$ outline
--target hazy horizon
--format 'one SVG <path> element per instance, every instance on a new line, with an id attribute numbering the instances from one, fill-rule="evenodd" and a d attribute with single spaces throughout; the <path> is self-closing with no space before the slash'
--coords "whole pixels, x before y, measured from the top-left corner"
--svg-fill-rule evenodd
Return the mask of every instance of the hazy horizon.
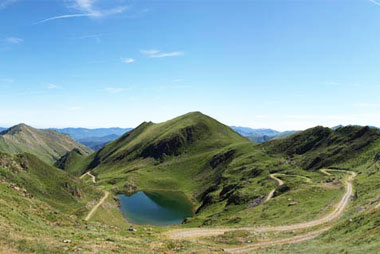
<path id="1" fill-rule="evenodd" d="M 4 126 L 0 125 L 0 128 L 10 128 L 16 126 L 20 124 L 25 124 L 34 128 L 43 129 L 61 129 L 70 128 L 77 129 L 75 128 L 92 129 L 108 129 L 112 128 L 129 129 L 133 129 L 137 127 L 139 125 L 135 126 L 111 126 L 107 127 L 101 126 L 92 127 L 74 126 L 68 125 L 70 126 L 63 126 L 59 127 L 55 126 L 47 126 L 49 127 L 43 126 L 44 127 L 36 126 L 22 122 L 14 124 L 8 126 Z M 229 125 L 222 122 L 220 122 L 230 127 L 234 127 L 249 128 L 257 130 L 258 129 L 272 129 L 272 130 L 284 132 L 285 131 L 302 131 L 306 129 L 278 129 L 274 128 L 258 127 L 259 128 L 254 127 L 239 125 Z M 338 125 L 330 126 L 319 125 L 311 126 L 310 128 L 318 126 L 321 126 L 329 128 L 340 126 L 342 124 L 336 124 Z M 343 126 L 357 125 L 358 126 L 366 126 L 378 128 L 377 126 L 367 125 L 347 124 L 349 125 L 342 125 Z M 161 122 L 153 122 L 156 123 L 163 123 Z M 170 120 L 172 119 L 168 119 L 166 120 Z"/>
<path id="2" fill-rule="evenodd" d="M 380 2 L 374 0 L 294 1 L 191 1 L 73 0 L 42 1 L 28 0 L 5 0 L 0 3 L 0 97 L 2 104 L 0 114 L 0 126 L 9 127 L 22 122 L 37 128 L 82 127 L 86 128 L 113 127 L 135 127 L 144 121 L 162 122 L 191 111 L 200 111 L 227 125 L 283 130 L 301 130 L 318 125 L 330 127 L 341 124 L 380 126 L 380 104 L 377 99 L 380 92 L 380 77 L 377 70 L 380 65 Z"/>

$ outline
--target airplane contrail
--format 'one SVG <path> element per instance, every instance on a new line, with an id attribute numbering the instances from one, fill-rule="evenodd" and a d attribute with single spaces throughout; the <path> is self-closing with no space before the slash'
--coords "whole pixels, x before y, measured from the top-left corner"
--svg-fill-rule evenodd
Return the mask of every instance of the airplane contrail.
<path id="1" fill-rule="evenodd" d="M 378 6 L 380 6 L 380 2 L 379 2 L 375 0 L 367 0 Z"/>
<path id="2" fill-rule="evenodd" d="M 61 19 L 74 18 L 81 17 L 85 17 L 94 16 L 93 14 L 89 13 L 85 14 L 73 14 L 57 16 L 51 17 L 40 21 L 35 23 L 36 24 L 38 24 L 50 21 Z"/>

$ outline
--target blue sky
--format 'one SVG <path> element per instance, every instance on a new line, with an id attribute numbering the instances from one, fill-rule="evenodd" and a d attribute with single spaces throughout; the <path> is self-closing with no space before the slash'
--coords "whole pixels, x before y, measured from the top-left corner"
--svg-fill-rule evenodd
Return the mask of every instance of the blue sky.
<path id="1" fill-rule="evenodd" d="M 271 0 L 201 0 L 131 1 L 117 0 L 56 0 L 52 1 L 28 0 L 0 0 L 0 126 L 6 127 L 22 122 L 38 127 L 134 127 L 143 121 L 160 122 L 191 111 L 201 111 L 229 125 L 238 125 L 256 128 L 267 127 L 280 130 L 308 128 L 317 125 L 331 126 L 342 124 L 380 125 L 380 1 L 368 0 L 307 0 L 303 1 Z"/>

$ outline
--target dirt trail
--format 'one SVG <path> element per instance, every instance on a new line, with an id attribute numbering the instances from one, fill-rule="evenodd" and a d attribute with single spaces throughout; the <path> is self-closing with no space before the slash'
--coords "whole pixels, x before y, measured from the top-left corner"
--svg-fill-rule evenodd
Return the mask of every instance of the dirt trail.
<path id="1" fill-rule="evenodd" d="M 353 193 L 352 182 L 355 177 L 356 177 L 356 173 L 349 171 L 344 171 L 349 173 L 350 175 L 345 181 L 345 185 L 346 189 L 345 193 L 342 198 L 333 211 L 322 218 L 306 222 L 291 225 L 279 226 L 253 227 L 227 228 L 206 228 L 208 229 L 196 228 L 174 230 L 166 233 L 167 236 L 172 239 L 192 239 L 202 237 L 206 237 L 220 235 L 226 232 L 231 231 L 243 230 L 259 232 L 275 231 L 279 232 L 284 231 L 289 231 L 310 228 L 317 226 L 322 225 L 337 219 L 343 214 L 344 210 L 348 203 Z M 326 170 L 321 170 L 324 173 L 330 174 Z M 278 181 L 275 176 L 270 176 Z M 334 170 L 327 170 L 330 171 L 336 171 Z"/>
<path id="2" fill-rule="evenodd" d="M 81 176 L 80 175 L 80 179 L 82 179 L 87 175 L 91 177 L 92 179 L 92 181 L 95 185 L 96 181 L 96 177 L 95 176 L 90 173 L 92 172 L 88 172 L 86 173 Z"/>
<path id="3" fill-rule="evenodd" d="M 104 191 L 104 195 L 100 201 L 94 206 L 85 219 L 85 221 L 91 220 L 90 219 L 95 212 L 104 202 L 108 197 L 110 193 L 108 191 Z"/>
<path id="4" fill-rule="evenodd" d="M 292 175 L 276 173 L 274 174 L 270 174 L 270 178 L 274 179 L 278 184 L 280 186 L 284 185 L 284 181 L 278 178 L 277 176 L 285 176 L 296 177 L 304 179 L 306 182 L 311 183 L 312 183 L 311 179 L 307 177 L 298 175 Z M 265 203 L 272 199 L 276 190 L 277 189 L 274 189 L 270 191 L 264 201 L 264 203 Z"/>
<path id="5" fill-rule="evenodd" d="M 326 171 L 328 170 L 325 169 L 321 169 L 320 171 L 324 174 L 328 176 L 331 176 L 332 174 Z"/>
<path id="6" fill-rule="evenodd" d="M 299 242 L 311 240 L 330 229 L 330 227 L 326 227 L 319 230 L 300 235 L 294 237 L 276 240 L 270 241 L 265 241 L 252 244 L 245 246 L 234 248 L 224 249 L 225 252 L 230 253 L 246 253 L 253 250 L 261 248 L 270 247 L 278 245 L 297 243 Z"/>
<path id="7" fill-rule="evenodd" d="M 95 212 L 105 201 L 108 197 L 110 193 L 108 191 L 104 191 L 104 195 L 100 201 L 93 207 L 85 219 L 85 221 L 91 220 L 90 219 Z M 94 184 L 96 183 L 96 178 L 95 176 L 90 173 L 92 172 L 88 172 L 84 174 L 79 178 L 82 179 L 87 175 L 91 177 Z"/>
<path id="8" fill-rule="evenodd" d="M 270 178 L 271 178 L 277 181 L 279 186 L 282 186 L 284 183 L 285 182 L 280 179 L 275 176 L 282 175 L 280 174 L 270 174 Z"/>
<path id="9" fill-rule="evenodd" d="M 285 183 L 280 179 L 275 176 L 279 174 L 270 174 L 270 178 L 275 179 L 273 180 L 277 181 L 278 185 L 281 186 Z M 276 190 L 277 189 L 272 189 L 274 190 L 271 190 L 265 199 L 264 202 L 265 203 L 272 199 Z"/>

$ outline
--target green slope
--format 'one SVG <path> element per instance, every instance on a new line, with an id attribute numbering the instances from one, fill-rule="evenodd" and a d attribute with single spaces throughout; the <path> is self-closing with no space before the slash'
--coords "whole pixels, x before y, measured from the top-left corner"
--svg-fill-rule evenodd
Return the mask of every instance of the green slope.
<path id="1" fill-rule="evenodd" d="M 380 247 L 380 225 L 378 221 L 380 198 L 380 131 L 366 127 L 350 126 L 333 130 L 321 127 L 316 127 L 280 140 L 274 140 L 264 144 L 254 144 L 215 120 L 198 112 L 193 112 L 163 123 L 145 123 L 111 143 L 96 153 L 88 155 L 76 149 L 65 153 L 55 165 L 65 171 L 50 166 L 32 155 L 0 155 L 0 230 L 13 232 L 0 238 L 0 246 L 12 246 L 24 252 L 50 253 L 63 252 L 62 237 L 75 240 L 67 252 L 74 251 L 77 246 L 85 248 L 88 253 L 98 252 L 141 253 L 222 253 L 221 248 L 244 245 L 250 242 L 283 238 L 309 232 L 309 230 L 279 233 L 238 232 L 204 239 L 198 242 L 169 240 L 164 236 L 157 233 L 168 229 L 155 227 L 149 230 L 144 226 L 138 227 L 138 233 L 129 233 L 126 229 L 129 225 L 123 221 L 112 195 L 98 210 L 86 227 L 81 219 L 102 195 L 101 189 L 111 190 L 113 194 L 123 192 L 164 190 L 181 191 L 193 201 L 196 214 L 184 223 L 173 228 L 202 227 L 285 225 L 313 220 L 329 213 L 345 191 L 342 184 L 345 173 L 335 172 L 333 176 L 324 175 L 317 169 L 326 168 L 349 169 L 359 173 L 354 182 L 355 194 L 342 217 L 331 225 L 332 229 L 311 241 L 279 247 L 261 248 L 257 253 L 356 253 L 363 249 L 368 253 L 375 253 Z M 81 180 L 66 173 L 78 176 L 87 171 L 96 176 L 98 190 L 93 189 L 89 176 Z M 29 239 L 44 235 L 41 247 Z M 270 176 L 271 172 L 285 182 L 281 187 Z M 271 190 L 275 190 L 273 198 L 267 202 L 263 201 Z M 56 227 L 57 222 L 64 227 Z"/>
<path id="2" fill-rule="evenodd" d="M 327 167 L 341 169 L 349 169 L 358 173 L 354 183 L 355 194 L 343 218 L 330 230 L 313 240 L 291 245 L 285 250 L 279 246 L 262 250 L 257 253 L 275 253 L 279 251 L 283 253 L 363 253 L 377 253 L 380 248 L 380 226 L 379 222 L 380 208 L 380 131 L 369 127 L 353 126 L 348 126 L 332 130 L 328 128 L 316 127 L 296 134 L 282 140 L 271 141 L 263 145 L 269 152 L 285 158 L 293 165 L 308 171 L 314 171 L 318 169 Z"/>
<path id="3" fill-rule="evenodd" d="M 329 128 L 319 127 L 312 128 L 296 134 L 284 139 L 274 140 L 263 145 L 270 153 L 279 153 L 291 160 L 297 165 L 306 170 L 313 170 L 325 167 L 337 166 L 352 159 L 359 160 L 356 165 L 348 165 L 357 167 L 368 162 L 373 163 L 380 139 L 380 130 L 367 127 L 355 126 L 348 126 L 333 130 Z M 370 155 L 365 153 L 369 151 Z"/>
<path id="4" fill-rule="evenodd" d="M 86 162 L 88 158 L 88 154 L 84 153 L 80 150 L 76 148 L 71 151 L 68 152 L 55 162 L 54 166 L 61 169 L 66 171 L 74 175 L 79 172 L 77 170 L 83 167 L 86 166 Z M 74 172 L 70 171 L 74 169 Z M 76 175 L 79 176 L 79 175 L 80 174 Z"/>
<path id="5" fill-rule="evenodd" d="M 105 183 L 111 183 L 122 189 L 125 183 L 135 184 L 144 189 L 169 189 L 173 188 L 179 190 L 192 193 L 201 194 L 207 186 L 214 182 L 223 169 L 223 165 L 228 164 L 237 154 L 237 146 L 253 146 L 248 140 L 237 134 L 228 127 L 196 111 L 160 124 L 144 123 L 132 131 L 126 134 L 117 140 L 112 142 L 92 156 L 87 169 L 99 174 L 99 179 Z"/>
<path id="6" fill-rule="evenodd" d="M 40 244 L 27 239 L 32 239 L 44 235 L 46 240 L 48 234 L 56 234 L 53 229 L 57 226 L 61 226 L 62 228 L 73 227 L 78 219 L 83 217 L 88 212 L 87 203 L 97 199 L 101 196 L 101 192 L 60 170 L 52 167 L 30 154 L 11 155 L 0 153 L 0 227 L 3 232 L 8 232 L 0 237 L 0 242 L 4 242 L 4 244 L 16 246 L 24 253 L 29 253 L 30 249 L 40 253 L 47 247 L 42 247 L 43 239 L 41 239 Z"/>
<path id="7" fill-rule="evenodd" d="M 88 210 L 84 207 L 83 201 L 90 200 L 94 198 L 101 193 L 90 186 L 86 185 L 81 181 L 75 177 L 71 176 L 63 171 L 53 167 L 42 161 L 35 156 L 30 154 L 9 155 L 4 153 L 0 153 L 0 176 L 2 180 L 26 190 L 31 195 L 31 199 L 37 199 L 44 202 L 61 211 L 65 211 L 66 213 L 81 216 Z"/>
<path id="8" fill-rule="evenodd" d="M 260 204 L 268 192 L 277 185 L 269 177 L 270 171 L 291 171 L 291 166 L 280 156 L 268 155 L 260 145 L 254 144 L 228 127 L 205 115 L 198 112 L 193 112 L 160 124 L 144 123 L 132 131 L 112 142 L 96 153 L 85 159 L 81 158 L 78 162 L 72 163 L 81 166 L 66 167 L 68 171 L 73 172 L 77 175 L 90 170 L 98 177 L 99 184 L 107 186 L 115 192 L 127 192 L 139 190 L 174 190 L 183 192 L 193 201 L 196 211 L 196 216 L 188 220 L 189 224 L 197 225 L 202 224 L 220 224 L 253 223 L 248 219 L 256 213 L 255 209 L 248 209 L 249 204 L 260 199 Z M 236 218 L 235 214 L 240 211 L 249 211 Z"/>
<path id="9" fill-rule="evenodd" d="M 318 127 L 294 134 L 287 138 L 271 141 L 265 144 L 252 144 L 240 136 L 235 134 L 226 126 L 200 113 L 191 113 L 160 124 L 144 123 L 134 130 L 108 145 L 97 153 L 87 158 L 87 166 L 80 167 L 81 172 L 90 170 L 97 175 L 100 183 L 117 192 L 160 189 L 179 190 L 188 195 L 195 203 L 197 214 L 188 220 L 186 226 L 206 226 L 211 227 L 219 225 L 233 226 L 260 225 L 279 225 L 295 223 L 311 220 L 332 210 L 331 205 L 344 193 L 340 185 L 329 184 L 329 178 L 316 170 L 326 167 L 351 169 L 360 173 L 355 183 L 356 199 L 346 212 L 352 216 L 361 216 L 356 212 L 365 209 L 373 209 L 374 205 L 368 205 L 380 195 L 375 181 L 380 175 L 377 171 L 377 163 L 380 159 L 380 131 L 366 127 L 350 126 L 332 130 L 328 128 Z M 342 218 L 336 228 L 324 234 L 321 241 L 335 236 L 341 240 L 325 250 L 332 250 L 336 247 L 345 246 L 351 239 L 364 244 L 356 238 L 363 232 L 368 233 L 368 222 L 362 222 L 353 233 L 342 236 L 341 225 L 349 224 L 348 218 Z M 278 172 L 286 185 L 279 188 L 275 182 L 269 178 L 269 173 Z M 263 204 L 264 198 L 272 188 L 276 189 L 274 200 Z M 374 240 L 380 232 L 371 230 L 371 236 Z M 290 201 L 296 201 L 296 206 L 289 207 Z M 344 176 L 337 173 L 338 179 Z"/>
<path id="10" fill-rule="evenodd" d="M 85 154 L 89 154 L 92 150 L 76 142 L 69 136 L 65 134 L 62 134 L 52 130 L 41 130 L 33 128 L 24 124 L 20 124 L 5 131 L 0 134 L 0 151 L 2 151 L 11 154 L 23 153 L 25 152 L 33 154 L 37 156 L 44 161 L 52 164 L 58 159 L 68 152 L 74 149 L 78 149 Z"/>
<path id="11" fill-rule="evenodd" d="M 52 167 L 31 154 L 8 155 L 0 152 L 0 253 L 124 253 L 155 253 L 149 250 L 149 244 L 147 240 L 152 241 L 152 236 L 143 236 L 139 234 L 131 237 L 127 230 L 128 224 L 119 219 L 116 227 L 110 225 L 109 218 L 98 223 L 88 223 L 83 220 L 91 209 L 103 196 L 103 192 L 79 179 L 68 174 L 62 170 Z M 109 208 L 104 212 L 118 210 L 114 200 L 111 198 L 105 202 L 105 207 L 115 207 L 111 209 Z M 123 218 L 115 214 L 109 214 L 114 219 Z"/>

